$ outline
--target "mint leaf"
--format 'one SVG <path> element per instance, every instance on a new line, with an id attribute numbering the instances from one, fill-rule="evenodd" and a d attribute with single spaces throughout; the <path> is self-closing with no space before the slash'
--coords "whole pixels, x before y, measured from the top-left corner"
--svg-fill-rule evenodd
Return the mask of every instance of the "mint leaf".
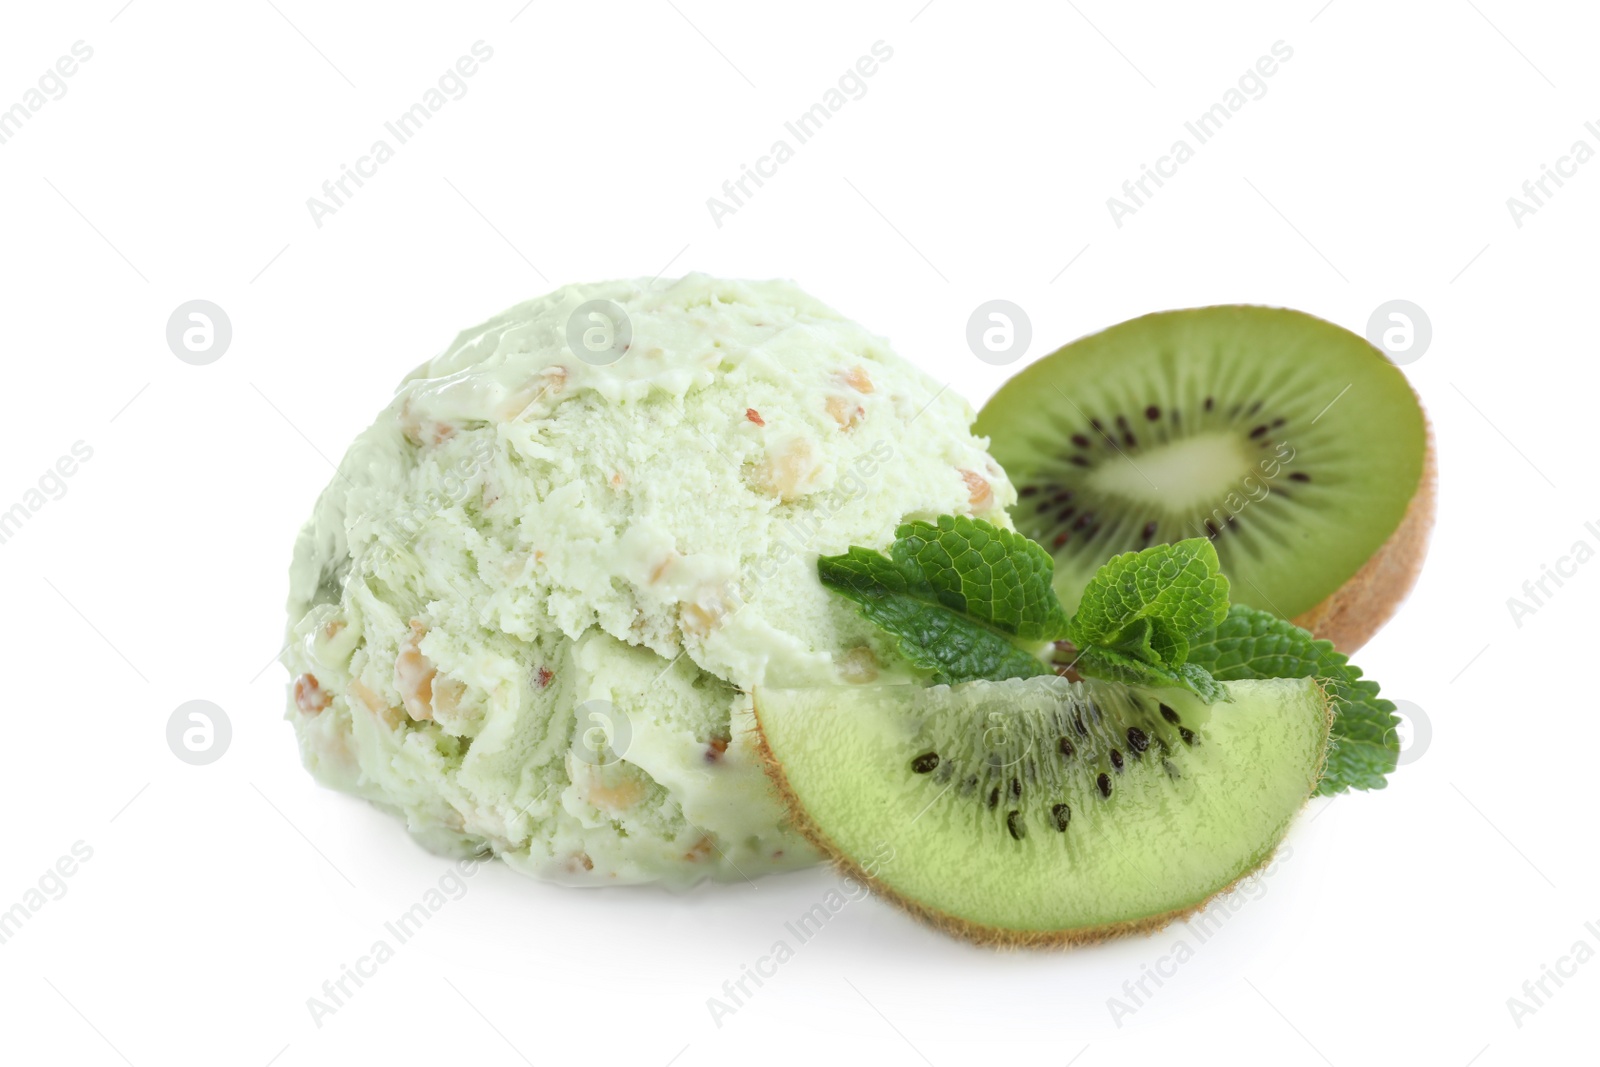
<path id="1" fill-rule="evenodd" d="M 1076 669 L 1081 673 L 1134 684 L 1182 686 L 1197 693 L 1209 703 L 1226 699 L 1226 690 L 1200 665 L 1188 663 L 1191 642 L 1219 624 L 1227 614 L 1228 581 L 1220 572 L 1215 548 L 1207 539 L 1195 538 L 1116 556 L 1100 568 L 1085 588 L 1078 611 L 1069 622 L 1066 634 L 1079 651 Z"/>
<path id="2" fill-rule="evenodd" d="M 1147 660 L 1177 667 L 1186 662 L 1191 638 L 1220 624 L 1228 609 L 1228 583 L 1220 569 L 1215 547 L 1206 538 L 1194 538 L 1115 556 L 1098 570 L 1085 588 L 1067 635 L 1081 648 L 1093 645 L 1116 648 Z"/>
<path id="3" fill-rule="evenodd" d="M 1362 672 L 1328 642 L 1315 639 L 1309 632 L 1267 612 L 1236 604 L 1215 630 L 1192 643 L 1189 663 L 1204 667 L 1218 680 L 1315 677 L 1324 681 L 1333 697 L 1335 716 L 1326 771 L 1318 794 L 1329 795 L 1352 789 L 1383 789 L 1386 775 L 1396 769 L 1399 749 L 1394 703 L 1380 697 L 1378 683 L 1362 678 Z"/>
<path id="4" fill-rule="evenodd" d="M 935 682 L 948 684 L 979 679 L 997 680 L 1048 673 L 1051 669 L 1020 642 L 1043 643 L 1065 630 L 1066 617 L 1052 589 L 1053 561 L 1041 547 L 1021 535 L 975 519 L 943 515 L 936 524 L 921 521 L 900 525 L 888 555 L 854 546 L 844 555 L 819 557 L 818 570 L 822 584 L 859 604 L 864 616 L 897 638 L 900 651 L 912 665 L 930 672 Z"/>
<path id="5" fill-rule="evenodd" d="M 1052 587 L 1054 563 L 1048 552 L 1024 535 L 975 519 L 946 515 L 931 523 L 918 521 L 899 526 L 891 553 L 898 560 L 902 551 L 927 577 L 944 605 L 1027 641 L 1047 641 L 1058 637 L 1066 626 L 1065 614 Z"/>

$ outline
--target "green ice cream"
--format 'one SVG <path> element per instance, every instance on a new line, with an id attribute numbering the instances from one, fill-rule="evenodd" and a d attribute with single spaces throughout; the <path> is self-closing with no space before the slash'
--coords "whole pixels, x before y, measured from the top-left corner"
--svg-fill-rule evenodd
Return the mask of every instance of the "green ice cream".
<path id="1" fill-rule="evenodd" d="M 819 857 L 790 827 L 758 761 L 751 732 L 751 687 L 879 680 L 894 658 L 876 631 L 817 581 L 816 555 L 889 544 L 900 521 L 968 513 L 1003 525 L 1015 491 L 970 429 L 971 407 L 893 354 L 885 342 L 785 282 L 731 282 L 695 275 L 674 283 L 621 282 L 569 287 L 517 306 L 468 332 L 402 382 L 393 401 L 352 445 L 297 542 L 290 581 L 290 712 L 306 765 L 321 782 L 394 810 L 427 846 L 452 854 L 490 849 L 516 867 L 556 881 L 591 884 L 737 878 L 814 863 Z"/>

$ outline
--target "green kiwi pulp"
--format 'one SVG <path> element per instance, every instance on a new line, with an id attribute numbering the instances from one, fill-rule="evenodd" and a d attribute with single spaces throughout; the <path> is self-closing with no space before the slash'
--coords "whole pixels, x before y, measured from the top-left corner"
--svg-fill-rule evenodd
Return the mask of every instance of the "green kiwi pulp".
<path id="1" fill-rule="evenodd" d="M 1329 603 L 1347 584 L 1371 586 L 1363 567 L 1396 542 L 1406 542 L 1384 590 L 1347 597 L 1348 646 L 1358 645 L 1387 617 L 1414 577 L 1431 519 L 1430 445 L 1426 422 L 1414 393 L 1399 370 L 1363 338 L 1303 312 L 1263 307 L 1220 306 L 1147 315 L 1077 341 L 1025 368 L 983 407 L 975 426 L 1019 490 L 1014 523 L 1056 558 L 1056 589 L 1070 612 L 1094 571 L 1114 554 L 1201 535 L 1214 541 L 1233 599 L 1295 620 Z"/>
<path id="2" fill-rule="evenodd" d="M 1229 701 L 1206 706 L 1190 693 L 1041 677 L 955 686 L 856 686 L 755 692 L 755 711 L 767 767 L 803 833 L 854 873 L 923 919 L 975 941 L 1016 945 L 1087 942 L 1162 925 L 1196 908 L 1265 862 L 1314 788 L 1322 769 L 1331 716 L 1325 693 L 1311 679 L 1228 682 Z"/>

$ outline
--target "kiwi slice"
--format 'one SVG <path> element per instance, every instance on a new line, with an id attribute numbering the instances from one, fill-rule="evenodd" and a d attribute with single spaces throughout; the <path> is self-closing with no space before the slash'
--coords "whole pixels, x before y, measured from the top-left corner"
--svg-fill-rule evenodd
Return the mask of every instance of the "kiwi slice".
<path id="1" fill-rule="evenodd" d="M 1079 943 L 1157 927 L 1191 912 L 1266 861 L 1315 787 L 1323 765 L 1332 712 L 1322 689 L 1310 679 L 1227 682 L 1231 702 L 1204 705 L 1191 693 L 1042 677 L 949 686 L 864 686 L 756 691 L 756 715 L 767 766 L 801 831 L 850 871 L 925 920 L 974 941 L 1012 945 Z"/>
<path id="2" fill-rule="evenodd" d="M 1295 621 L 1349 654 L 1376 632 L 1411 588 L 1425 553 L 1434 510 L 1433 450 L 1428 425 L 1416 396 L 1397 367 L 1361 336 L 1299 311 L 1255 306 L 1221 306 L 1149 314 L 1072 343 L 1016 374 L 984 407 L 975 426 L 1019 490 L 1014 524 L 1054 554 L 1057 593 L 1070 612 L 1095 569 L 1116 553 L 1201 535 L 1214 541 L 1234 599 Z"/>

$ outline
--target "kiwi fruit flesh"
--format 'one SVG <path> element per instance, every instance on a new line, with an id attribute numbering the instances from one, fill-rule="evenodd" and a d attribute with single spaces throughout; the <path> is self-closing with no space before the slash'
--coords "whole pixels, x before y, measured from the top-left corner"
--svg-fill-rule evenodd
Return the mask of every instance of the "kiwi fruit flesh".
<path id="1" fill-rule="evenodd" d="M 1232 701 L 1206 705 L 1186 691 L 1141 689 L 1046 676 L 954 686 L 849 686 L 756 690 L 754 701 L 763 755 L 798 828 L 851 873 L 928 922 L 976 942 L 1015 946 L 1082 943 L 1159 927 L 1192 911 L 1267 861 L 1316 786 L 1324 763 L 1331 713 L 1325 692 L 1310 678 L 1226 683 Z"/>
<path id="2" fill-rule="evenodd" d="M 1234 599 L 1295 621 L 1349 654 L 1385 623 L 1413 584 L 1425 553 L 1435 508 L 1432 437 L 1418 399 L 1399 369 L 1363 337 L 1300 311 L 1256 306 L 1218 306 L 1146 315 L 1074 342 L 1017 373 L 984 407 L 975 426 L 1019 490 L 1014 524 L 1055 556 L 1055 588 L 1070 612 L 1095 569 L 1116 553 L 1201 535 L 1214 541 Z"/>

